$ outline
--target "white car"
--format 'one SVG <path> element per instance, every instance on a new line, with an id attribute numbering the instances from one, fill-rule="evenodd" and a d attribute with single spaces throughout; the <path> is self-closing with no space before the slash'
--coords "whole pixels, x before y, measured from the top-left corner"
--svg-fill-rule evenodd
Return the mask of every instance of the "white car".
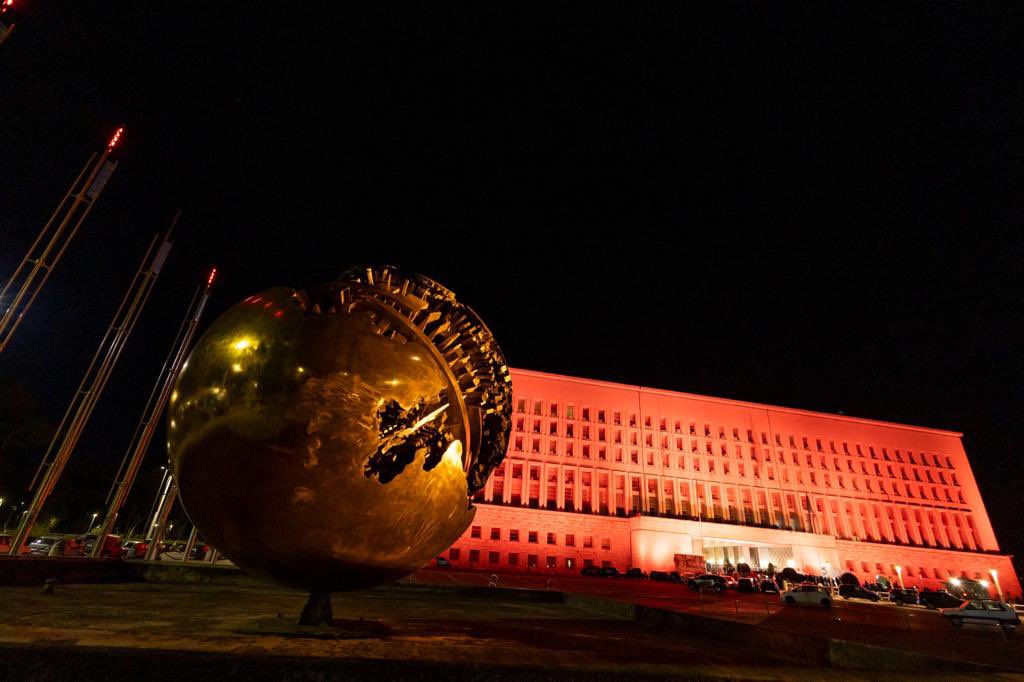
<path id="1" fill-rule="evenodd" d="M 965 623 L 983 623 L 998 624 L 1006 630 L 1010 631 L 1020 624 L 1020 618 L 1013 608 L 1007 604 L 994 600 L 971 600 L 963 602 L 960 607 L 939 609 L 942 616 L 949 619 L 954 626 L 960 626 Z"/>
<path id="2" fill-rule="evenodd" d="M 802 584 L 780 594 L 780 600 L 788 604 L 813 604 L 829 607 L 832 602 L 832 596 L 829 590 L 821 585 L 813 584 Z"/>

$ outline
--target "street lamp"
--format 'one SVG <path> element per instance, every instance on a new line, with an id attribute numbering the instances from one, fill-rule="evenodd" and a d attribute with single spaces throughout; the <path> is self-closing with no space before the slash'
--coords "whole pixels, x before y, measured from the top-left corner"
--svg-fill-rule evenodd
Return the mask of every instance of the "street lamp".
<path id="1" fill-rule="evenodd" d="M 902 565 L 894 565 L 894 569 L 897 575 L 899 584 L 901 589 L 905 589 L 905 587 L 902 576 Z"/>
<path id="2" fill-rule="evenodd" d="M 91 515 L 91 518 L 89 526 L 86 532 L 88 534 L 92 529 L 96 519 L 98 516 L 98 512 L 96 512 Z"/>
<path id="3" fill-rule="evenodd" d="M 998 574 L 996 568 L 990 568 L 989 573 L 991 576 L 996 587 L 997 593 L 1000 601 L 1004 601 L 1003 595 L 1002 593 L 1000 584 L 998 580 Z"/>

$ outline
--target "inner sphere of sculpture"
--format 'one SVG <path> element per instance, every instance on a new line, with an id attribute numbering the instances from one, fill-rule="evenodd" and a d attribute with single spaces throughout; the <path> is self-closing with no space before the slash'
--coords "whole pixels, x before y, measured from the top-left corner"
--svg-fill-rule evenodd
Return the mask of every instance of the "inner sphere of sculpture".
<path id="1" fill-rule="evenodd" d="M 462 395 L 442 352 L 414 321 L 389 312 L 373 301 L 360 306 L 361 284 L 348 293 L 349 304 L 323 311 L 302 292 L 280 287 L 250 297 L 222 314 L 197 343 L 173 389 L 168 425 L 170 461 L 183 506 L 205 540 L 243 568 L 316 593 L 359 589 L 403 577 L 428 563 L 463 534 L 476 512 L 469 502 L 467 438 L 498 438 L 502 455 L 507 432 L 480 435 L 479 414 Z"/>

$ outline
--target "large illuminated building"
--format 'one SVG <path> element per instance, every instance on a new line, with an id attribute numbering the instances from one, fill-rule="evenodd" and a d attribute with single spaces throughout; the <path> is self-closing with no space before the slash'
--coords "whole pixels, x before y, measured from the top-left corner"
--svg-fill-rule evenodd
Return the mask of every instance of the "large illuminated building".
<path id="1" fill-rule="evenodd" d="M 476 497 L 477 513 L 472 525 L 446 555 L 460 568 L 568 573 L 590 564 L 672 571 L 689 557 L 700 556 L 715 565 L 746 563 L 755 568 L 791 566 L 808 574 L 852 573 L 871 583 L 879 574 L 911 586 L 938 589 L 951 577 L 985 580 L 1008 596 L 1022 594 L 1009 557 L 1000 552 L 959 433 L 521 370 L 513 370 L 514 412 L 508 454 Z"/>

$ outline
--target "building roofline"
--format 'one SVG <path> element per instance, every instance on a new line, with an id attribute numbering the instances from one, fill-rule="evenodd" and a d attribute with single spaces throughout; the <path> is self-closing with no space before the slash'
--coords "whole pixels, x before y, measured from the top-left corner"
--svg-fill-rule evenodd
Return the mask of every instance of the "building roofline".
<path id="1" fill-rule="evenodd" d="M 663 389 L 611 382 L 602 380 L 585 378 L 511 367 L 513 373 L 616 389 L 628 389 L 651 395 L 678 397 L 714 403 L 741 407 L 761 409 L 774 412 L 813 417 L 825 417 L 836 420 L 881 427 L 921 432 L 950 437 L 962 438 L 964 433 L 949 430 L 884 421 L 858 417 L 750 402 Z"/>

